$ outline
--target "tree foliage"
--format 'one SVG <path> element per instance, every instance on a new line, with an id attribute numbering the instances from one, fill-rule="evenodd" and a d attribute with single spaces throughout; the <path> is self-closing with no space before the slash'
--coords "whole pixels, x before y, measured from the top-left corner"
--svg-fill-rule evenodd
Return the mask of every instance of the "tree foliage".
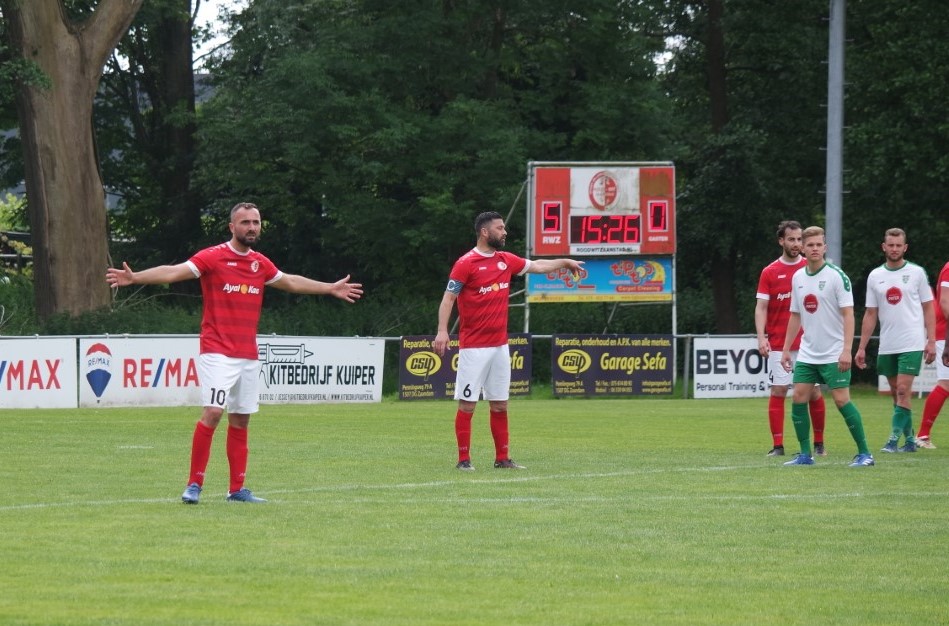
<path id="1" fill-rule="evenodd" d="M 450 263 L 473 243 L 472 218 L 483 209 L 510 215 L 509 249 L 524 250 L 524 186 L 527 161 L 675 161 L 677 173 L 679 248 L 677 266 L 680 332 L 750 332 L 757 272 L 780 253 L 772 232 L 781 219 L 823 224 L 826 120 L 827 0 L 608 0 L 383 2 L 379 0 L 253 0 L 231 19 L 231 42 L 209 65 L 215 95 L 195 108 L 181 79 L 181 31 L 188 0 L 156 0 L 146 5 L 110 63 L 96 116 L 103 176 L 123 199 L 112 219 L 113 230 L 132 243 L 126 252 L 133 265 L 181 260 L 191 249 L 226 237 L 227 210 L 239 199 L 259 203 L 266 225 L 262 249 L 283 268 L 327 280 L 352 272 L 383 305 L 373 313 L 380 333 L 428 332 Z M 949 59 L 940 1 L 852 0 L 848 3 L 847 85 L 845 123 L 844 265 L 862 298 L 862 277 L 880 261 L 879 242 L 886 227 L 899 226 L 909 231 L 910 256 L 934 274 L 945 257 L 949 127 L 942 112 L 948 88 L 942 75 Z M 572 328 L 599 331 L 609 314 L 603 307 L 549 307 L 531 317 L 546 328 L 568 318 Z M 0 48 L 0 76 L 24 82 L 32 65 L 10 63 L 12 51 Z M 635 326 L 654 328 L 667 311 L 634 312 Z M 99 2 L 71 2 L 76 20 Z M 5 173 L 23 177 L 15 162 Z"/>
<path id="2" fill-rule="evenodd" d="M 230 198 L 250 196 L 261 204 L 272 241 L 280 241 L 274 255 L 290 265 L 327 276 L 353 270 L 365 283 L 406 294 L 441 290 L 449 263 L 473 243 L 471 224 L 476 213 L 489 209 L 512 215 L 512 249 L 523 247 L 523 203 L 517 202 L 529 160 L 586 159 L 657 159 L 666 154 L 663 130 L 666 123 L 652 59 L 663 42 L 642 32 L 638 5 L 603 1 L 534 3 L 500 2 L 405 2 L 397 7 L 379 1 L 286 3 L 257 0 L 235 20 L 234 55 L 215 66 L 216 96 L 201 112 L 202 158 L 199 174 L 209 197 Z"/>

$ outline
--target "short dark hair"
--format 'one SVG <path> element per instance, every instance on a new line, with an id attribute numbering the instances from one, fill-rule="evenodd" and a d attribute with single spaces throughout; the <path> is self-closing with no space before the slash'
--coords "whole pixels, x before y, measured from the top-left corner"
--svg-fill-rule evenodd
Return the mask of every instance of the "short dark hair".
<path id="1" fill-rule="evenodd" d="M 483 212 L 477 216 L 474 222 L 474 228 L 476 235 L 480 235 L 480 230 L 487 224 L 498 219 L 504 219 L 501 214 L 491 211 L 493 212 Z"/>
<path id="2" fill-rule="evenodd" d="M 234 217 L 237 211 L 246 209 L 253 210 L 259 210 L 255 204 L 248 202 L 239 202 L 231 208 L 230 217 L 232 222 Z"/>
<path id="3" fill-rule="evenodd" d="M 776 232 L 777 238 L 781 239 L 785 237 L 788 230 L 799 230 L 803 228 L 800 223 L 794 220 L 785 220 L 780 222 L 777 228 Z"/>

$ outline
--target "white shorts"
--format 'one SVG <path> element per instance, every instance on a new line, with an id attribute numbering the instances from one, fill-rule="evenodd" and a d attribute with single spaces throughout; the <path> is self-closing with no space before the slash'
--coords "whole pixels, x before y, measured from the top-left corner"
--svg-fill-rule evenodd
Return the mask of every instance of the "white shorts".
<path id="1" fill-rule="evenodd" d="M 936 357 L 935 360 L 937 376 L 937 380 L 949 380 L 949 367 L 943 364 L 942 360 L 942 356 L 945 345 L 945 340 L 940 340 L 935 342 Z"/>
<path id="2" fill-rule="evenodd" d="M 771 350 L 768 355 L 768 369 L 769 373 L 768 378 L 770 386 L 792 386 L 793 368 L 791 373 L 785 370 L 782 363 L 782 351 Z M 797 360 L 798 351 L 791 351 L 792 365 Z"/>
<path id="3" fill-rule="evenodd" d="M 511 377 L 510 354 L 508 345 L 495 347 L 459 349 L 459 354 L 454 399 L 476 402 L 483 391 L 483 399 L 490 401 L 508 401 Z"/>
<path id="4" fill-rule="evenodd" d="M 258 360 L 232 358 L 219 354 L 201 353 L 198 360 L 198 372 L 201 389 L 202 406 L 207 407 L 211 406 L 226 409 L 228 413 L 247 414 L 256 413 L 259 409 L 259 398 L 258 387 L 260 364 Z"/>

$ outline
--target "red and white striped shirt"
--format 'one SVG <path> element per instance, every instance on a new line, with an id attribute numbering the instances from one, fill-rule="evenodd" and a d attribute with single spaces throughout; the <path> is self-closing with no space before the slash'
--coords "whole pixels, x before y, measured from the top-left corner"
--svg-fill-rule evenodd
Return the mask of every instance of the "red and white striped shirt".
<path id="1" fill-rule="evenodd" d="M 760 275 L 757 291 L 756 299 L 768 301 L 768 305 L 765 330 L 771 350 L 779 352 L 783 350 L 787 327 L 790 316 L 791 287 L 793 274 L 806 265 L 806 260 L 802 255 L 796 263 L 788 264 L 781 256 L 763 269 Z M 791 350 L 798 350 L 801 342 L 801 332 L 792 343 Z"/>
<path id="2" fill-rule="evenodd" d="M 193 255 L 187 263 L 200 281 L 203 298 L 203 313 L 200 337 L 200 352 L 222 354 L 228 357 L 257 360 L 258 356 L 256 338 L 263 298 L 264 286 L 278 280 L 283 274 L 265 255 L 253 250 L 243 253 L 238 252 L 226 242 L 202 250 Z"/>
<path id="3" fill-rule="evenodd" d="M 473 248 L 456 261 L 450 273 L 450 280 L 463 284 L 457 300 L 460 324 L 459 333 L 459 348 L 495 347 L 506 345 L 508 340 L 508 301 L 512 276 L 524 274 L 529 266 L 529 260 L 510 253 L 499 251 L 486 255 Z"/>
<path id="4" fill-rule="evenodd" d="M 947 327 L 946 318 L 942 311 L 940 303 L 941 292 L 943 288 L 949 287 L 949 262 L 947 262 L 941 270 L 935 284 L 934 296 L 935 300 L 934 304 L 936 316 L 936 321 L 935 336 L 936 340 L 945 340 Z M 938 354 L 936 358 L 940 358 Z"/>

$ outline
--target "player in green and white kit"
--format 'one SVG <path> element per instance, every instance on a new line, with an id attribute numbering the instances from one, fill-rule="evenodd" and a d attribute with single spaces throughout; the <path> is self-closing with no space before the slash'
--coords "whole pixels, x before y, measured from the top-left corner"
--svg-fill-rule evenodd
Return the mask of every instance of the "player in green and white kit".
<path id="1" fill-rule="evenodd" d="M 922 360 L 931 363 L 935 358 L 935 315 L 932 290 L 929 285 L 925 270 L 903 258 L 908 247 L 905 232 L 897 227 L 886 231 L 882 248 L 886 258 L 885 263 L 871 271 L 867 278 L 866 308 L 862 324 L 859 346 L 854 359 L 856 365 L 862 369 L 866 368 L 866 348 L 879 318 L 880 334 L 878 372 L 887 378 L 894 404 L 891 435 L 881 451 L 890 453 L 901 452 L 915 452 L 917 447 L 912 422 L 911 400 L 913 380 L 920 372 Z M 905 445 L 897 448 L 900 436 L 905 436 Z"/>
<path id="2" fill-rule="evenodd" d="M 829 387 L 836 406 L 842 415 L 857 446 L 858 453 L 850 464 L 851 467 L 873 466 L 874 460 L 868 449 L 860 412 L 850 399 L 851 351 L 855 328 L 852 287 L 849 279 L 839 267 L 825 261 L 826 242 L 823 228 L 812 226 L 802 231 L 803 249 L 807 265 L 792 276 L 791 313 L 781 362 L 787 371 L 793 371 L 792 419 L 801 448 L 800 454 L 784 465 L 813 465 L 810 437 L 810 425 L 807 402 L 814 384 L 824 383 Z M 801 328 L 805 330 L 795 363 L 791 360 L 791 342 Z"/>

